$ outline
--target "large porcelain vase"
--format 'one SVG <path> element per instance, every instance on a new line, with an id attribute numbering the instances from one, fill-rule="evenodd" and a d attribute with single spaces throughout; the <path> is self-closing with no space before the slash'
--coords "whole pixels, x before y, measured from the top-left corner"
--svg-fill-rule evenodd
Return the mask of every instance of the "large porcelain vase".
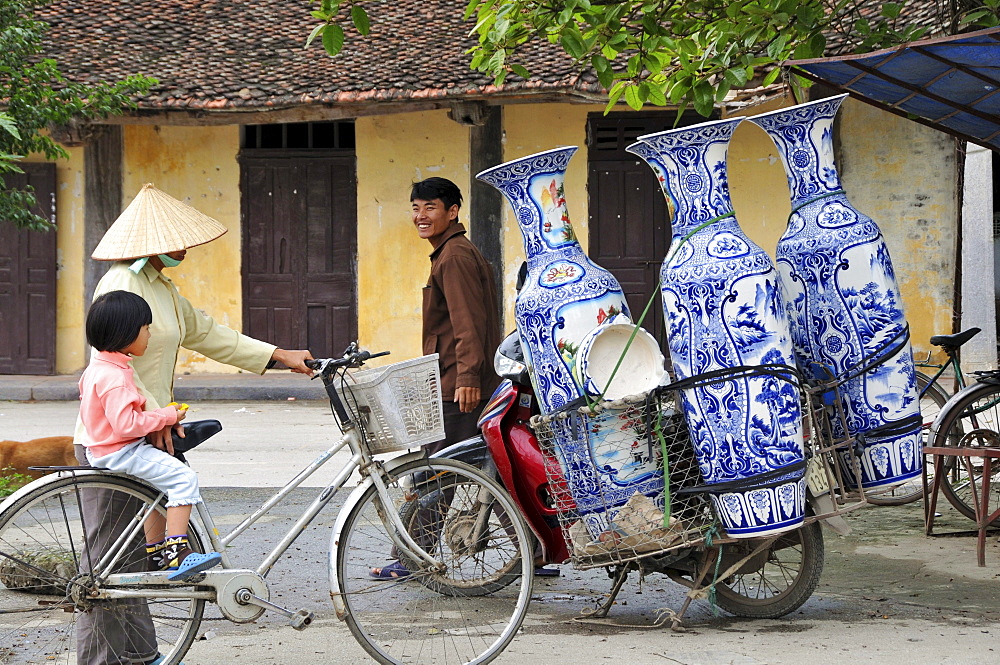
<path id="1" fill-rule="evenodd" d="M 555 411 L 582 396 L 582 389 L 573 376 L 572 370 L 579 344 L 587 334 L 610 317 L 620 313 L 629 314 L 622 288 L 611 273 L 592 262 L 583 251 L 575 236 L 568 213 L 564 191 L 564 177 L 568 162 L 578 148 L 574 146 L 539 153 L 493 167 L 478 174 L 476 178 L 497 188 L 512 206 L 523 237 L 528 271 L 526 280 L 516 299 L 515 318 L 530 373 L 542 413 Z"/>
<path id="2" fill-rule="evenodd" d="M 908 428 L 881 437 L 874 430 L 919 414 L 919 400 L 901 298 L 886 244 L 876 223 L 853 207 L 844 193 L 834 162 L 832 128 L 834 117 L 846 94 L 749 118 L 769 134 L 779 149 L 791 190 L 792 210 L 787 229 L 777 245 L 776 256 L 800 366 L 820 379 L 857 375 L 839 388 L 845 412 L 847 433 L 838 419 L 832 419 L 836 435 L 865 435 L 860 459 L 861 477 L 848 479 L 867 488 L 882 487 L 903 481 L 921 473 L 919 418 Z M 860 370 L 883 359 L 868 371 Z"/>
<path id="3" fill-rule="evenodd" d="M 733 213 L 728 188 L 726 162 L 729 140 L 741 119 L 718 121 L 641 137 L 639 143 L 627 148 L 650 164 L 676 211 L 672 224 L 673 241 L 661 269 L 661 287 L 670 355 L 678 380 L 737 367 L 769 365 L 786 368 L 780 376 L 754 373 L 680 391 L 682 403 L 700 468 L 718 516 L 731 537 L 755 537 L 800 527 L 805 513 L 804 455 L 799 392 L 787 368 L 795 363 L 794 353 L 775 268 L 769 256 L 743 233 Z"/>

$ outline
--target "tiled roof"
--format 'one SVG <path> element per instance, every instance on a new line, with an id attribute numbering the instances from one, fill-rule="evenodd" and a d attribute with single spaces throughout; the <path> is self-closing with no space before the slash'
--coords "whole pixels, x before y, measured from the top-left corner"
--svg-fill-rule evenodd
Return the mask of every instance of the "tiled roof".
<path id="1" fill-rule="evenodd" d="M 469 69 L 467 50 L 476 43 L 468 34 L 473 24 L 462 20 L 465 0 L 383 0 L 366 4 L 371 18 L 371 34 L 362 39 L 351 28 L 342 54 L 330 59 L 317 42 L 305 50 L 304 42 L 315 22 L 308 14 L 316 5 L 305 0 L 81 0 L 53 3 L 38 12 L 51 27 L 46 37 L 45 55 L 55 58 L 70 80 L 110 80 L 137 73 L 156 77 L 161 83 L 139 101 L 139 109 L 231 111 L 264 110 L 311 104 L 363 104 L 373 101 L 467 100 L 496 95 L 567 93 L 592 97 L 603 93 L 593 76 L 580 76 L 572 60 L 556 46 L 540 43 L 532 57 L 534 71 L 530 82 L 513 77 L 498 91 L 491 78 Z"/>
<path id="2" fill-rule="evenodd" d="M 135 73 L 157 77 L 159 84 L 138 101 L 140 111 L 268 111 L 308 105 L 332 105 L 371 110 L 370 102 L 453 102 L 485 98 L 564 95 L 594 100 L 605 96 L 592 73 L 579 74 L 576 64 L 557 46 L 535 39 L 530 56 L 532 78 L 527 82 L 512 75 L 501 89 L 492 85 L 492 79 L 470 69 L 467 51 L 476 41 L 468 35 L 473 23 L 462 20 L 466 0 L 376 0 L 366 3 L 371 19 L 371 34 L 363 39 L 350 29 L 342 54 L 330 59 L 318 43 L 305 50 L 304 41 L 315 22 L 308 14 L 316 5 L 306 0 L 74 0 L 51 3 L 37 12 L 52 27 L 47 34 L 45 55 L 56 58 L 63 72 L 73 80 L 116 80 Z M 924 23 L 938 20 L 940 0 L 910 0 L 903 9 L 908 19 Z M 848 51 L 853 37 L 845 31 L 828 33 L 828 55 Z M 882 0 L 862 0 L 865 5 L 880 6 Z"/>

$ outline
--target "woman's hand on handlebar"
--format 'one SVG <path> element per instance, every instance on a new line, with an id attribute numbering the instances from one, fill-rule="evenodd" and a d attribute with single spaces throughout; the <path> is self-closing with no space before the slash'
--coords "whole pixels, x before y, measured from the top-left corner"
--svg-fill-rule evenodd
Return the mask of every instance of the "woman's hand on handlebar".
<path id="1" fill-rule="evenodd" d="M 312 376 L 312 370 L 306 363 L 314 358 L 309 350 L 287 350 L 276 348 L 272 355 L 272 359 L 282 363 L 294 372 Z"/>

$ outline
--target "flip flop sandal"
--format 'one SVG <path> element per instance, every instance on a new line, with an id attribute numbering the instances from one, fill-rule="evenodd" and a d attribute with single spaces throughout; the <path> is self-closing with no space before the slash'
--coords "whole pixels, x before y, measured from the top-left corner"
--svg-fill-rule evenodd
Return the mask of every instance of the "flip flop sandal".
<path id="1" fill-rule="evenodd" d="M 186 556 L 181 563 L 178 569 L 172 572 L 167 576 L 169 581 L 184 581 L 206 570 L 221 564 L 221 554 L 214 552 L 205 554 L 197 553 L 192 553 Z"/>
<path id="2" fill-rule="evenodd" d="M 533 574 L 537 577 L 544 577 L 553 578 L 561 576 L 561 572 L 558 568 L 536 567 Z"/>
<path id="3" fill-rule="evenodd" d="M 372 569 L 369 574 L 371 578 L 378 580 L 393 580 L 408 577 L 411 573 L 401 562 L 397 560 L 386 566 L 379 569 Z"/>

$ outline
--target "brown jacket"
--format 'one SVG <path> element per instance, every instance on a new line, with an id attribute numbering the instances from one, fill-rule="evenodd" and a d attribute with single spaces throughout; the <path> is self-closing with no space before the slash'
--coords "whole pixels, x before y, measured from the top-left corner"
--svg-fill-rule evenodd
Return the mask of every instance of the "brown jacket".
<path id="1" fill-rule="evenodd" d="M 466 230 L 462 224 L 454 223 L 435 243 L 431 257 L 431 273 L 423 292 L 423 352 L 440 354 L 442 400 L 453 401 L 456 387 L 480 387 L 483 399 L 488 399 L 500 382 L 493 368 L 493 356 L 501 340 L 496 290 L 491 267 L 475 246 L 465 236 Z"/>

